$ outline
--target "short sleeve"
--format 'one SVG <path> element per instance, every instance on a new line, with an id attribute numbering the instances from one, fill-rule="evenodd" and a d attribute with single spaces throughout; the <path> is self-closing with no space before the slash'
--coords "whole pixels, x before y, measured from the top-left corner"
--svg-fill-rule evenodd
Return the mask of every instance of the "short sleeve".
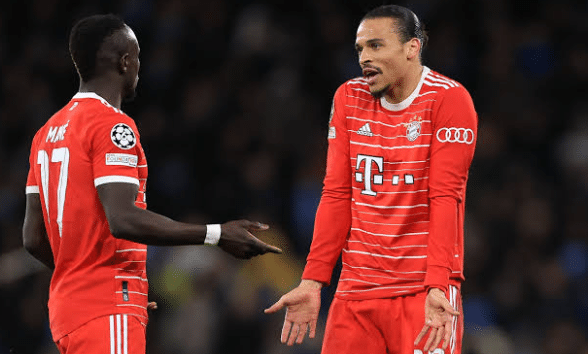
<path id="1" fill-rule="evenodd" d="M 90 140 L 90 158 L 92 162 L 93 170 L 94 185 L 96 186 L 107 183 L 113 183 L 118 182 L 135 184 L 139 187 L 138 165 L 141 154 L 141 150 L 138 131 L 134 121 L 129 117 L 123 114 L 115 113 L 109 115 L 100 117 L 97 123 L 89 130 Z"/>

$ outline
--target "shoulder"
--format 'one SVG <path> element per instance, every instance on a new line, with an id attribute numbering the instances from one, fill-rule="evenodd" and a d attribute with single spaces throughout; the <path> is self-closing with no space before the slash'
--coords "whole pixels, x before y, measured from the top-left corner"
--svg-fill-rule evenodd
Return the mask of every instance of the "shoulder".
<path id="1" fill-rule="evenodd" d="M 375 101 L 371 94 L 366 80 L 362 77 L 357 77 L 352 79 L 348 80 L 339 86 L 335 94 L 335 99 L 340 100 L 345 102 L 360 101 L 368 102 Z"/>
<path id="2" fill-rule="evenodd" d="M 434 91 L 435 94 L 444 100 L 457 101 L 471 101 L 471 97 L 467 89 L 459 82 L 437 72 L 432 70 L 430 70 L 424 78 L 422 90 L 423 92 L 430 91 Z"/>

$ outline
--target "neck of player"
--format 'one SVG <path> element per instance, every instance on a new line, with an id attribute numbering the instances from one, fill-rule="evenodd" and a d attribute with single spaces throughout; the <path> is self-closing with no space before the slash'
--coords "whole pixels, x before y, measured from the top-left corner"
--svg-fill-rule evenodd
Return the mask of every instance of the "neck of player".
<path id="1" fill-rule="evenodd" d="M 388 91 L 384 96 L 387 102 L 393 104 L 397 104 L 403 101 L 409 97 L 414 91 L 417 87 L 420 81 L 424 67 L 420 63 L 416 64 L 416 63 L 409 67 L 405 75 L 398 80 L 395 85 L 392 85 Z"/>
<path id="2" fill-rule="evenodd" d="M 95 93 L 107 101 L 109 104 L 118 109 L 121 109 L 122 97 L 122 84 L 118 84 L 118 82 L 109 77 L 101 76 L 92 79 L 86 82 L 80 81 L 79 92 L 93 92 Z"/>

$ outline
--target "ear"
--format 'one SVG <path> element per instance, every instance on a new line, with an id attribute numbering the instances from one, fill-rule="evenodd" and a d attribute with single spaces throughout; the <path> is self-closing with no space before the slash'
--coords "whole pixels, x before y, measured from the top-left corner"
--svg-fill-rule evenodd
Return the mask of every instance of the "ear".
<path id="1" fill-rule="evenodd" d="M 418 38 L 413 38 L 410 40 L 405 44 L 407 49 L 407 58 L 408 60 L 412 60 L 419 57 L 421 46 L 421 42 Z"/>
<path id="2" fill-rule="evenodd" d="M 123 74 L 127 72 L 130 64 L 130 55 L 129 53 L 125 53 L 120 57 L 118 65 L 118 69 L 121 74 Z"/>

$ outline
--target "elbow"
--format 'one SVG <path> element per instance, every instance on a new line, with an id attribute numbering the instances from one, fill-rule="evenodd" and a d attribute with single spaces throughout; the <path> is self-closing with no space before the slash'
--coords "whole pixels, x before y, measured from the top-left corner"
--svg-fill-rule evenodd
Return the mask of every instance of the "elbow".
<path id="1" fill-rule="evenodd" d="M 116 216 L 112 216 L 108 218 L 109 229 L 112 236 L 118 239 L 124 239 L 134 241 L 137 235 L 136 228 L 134 225 L 132 218 L 128 215 L 118 215 Z"/>
<path id="2" fill-rule="evenodd" d="M 26 251 L 30 254 L 34 256 L 40 253 L 41 243 L 39 239 L 39 238 L 29 234 L 25 231 L 23 234 L 23 246 Z"/>

